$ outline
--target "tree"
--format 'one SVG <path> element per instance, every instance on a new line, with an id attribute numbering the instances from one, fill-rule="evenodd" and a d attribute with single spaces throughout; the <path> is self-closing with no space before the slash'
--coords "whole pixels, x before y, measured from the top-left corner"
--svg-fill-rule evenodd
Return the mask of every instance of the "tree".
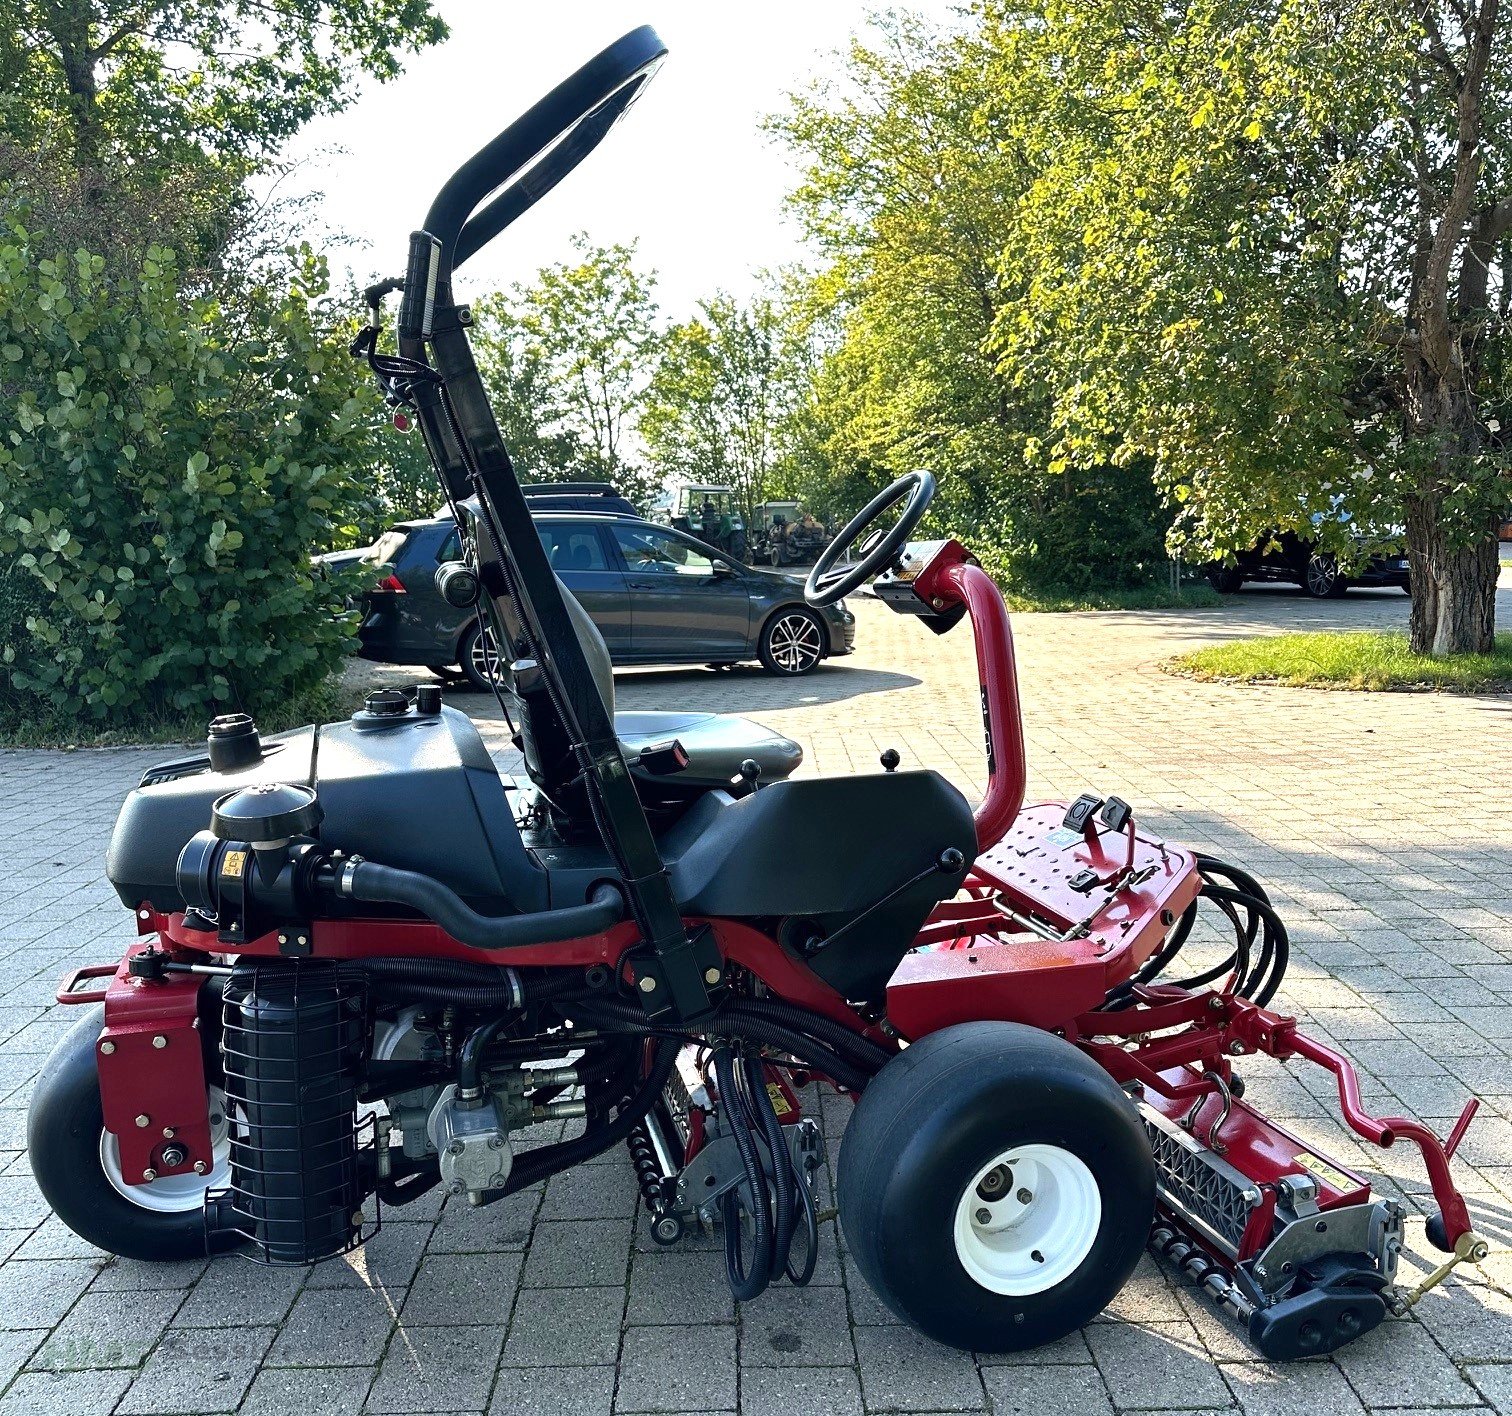
<path id="1" fill-rule="evenodd" d="M 653 465 L 664 480 L 673 477 L 732 486 L 749 526 L 754 523 L 756 506 L 767 498 L 790 396 L 783 358 L 784 325 L 781 311 L 770 297 L 762 294 L 745 306 L 721 292 L 699 304 L 699 315 L 666 331 L 641 418 L 641 430 Z"/>
<path id="2" fill-rule="evenodd" d="M 1015 239 L 1004 246 L 1003 275 L 1018 293 L 994 318 L 1003 370 L 1048 401 L 1051 466 L 1148 460 L 1182 511 L 1172 539 L 1203 557 L 1238 551 L 1269 531 L 1292 529 L 1348 556 L 1361 551 L 1332 509 L 1343 505 L 1356 528 L 1384 530 L 1404 518 L 1413 578 L 1412 642 L 1418 652 L 1489 650 L 1493 637 L 1496 520 L 1508 500 L 1507 463 L 1498 432 L 1506 398 L 1504 336 L 1512 133 L 1505 121 L 1512 78 L 1498 40 L 1497 0 L 1366 0 L 1344 7 L 1318 0 L 1215 0 L 1197 7 L 1058 0 L 1034 6 L 986 0 L 982 38 L 995 57 L 987 124 L 1023 147 L 1036 177 L 1016 212 Z"/>

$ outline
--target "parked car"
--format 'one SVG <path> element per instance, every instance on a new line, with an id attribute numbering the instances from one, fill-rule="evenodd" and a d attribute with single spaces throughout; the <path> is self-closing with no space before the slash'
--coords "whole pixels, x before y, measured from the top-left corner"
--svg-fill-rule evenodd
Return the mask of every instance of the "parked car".
<path id="1" fill-rule="evenodd" d="M 537 511 L 533 518 L 554 568 L 599 627 L 616 665 L 705 664 L 718 668 L 756 659 L 771 673 L 788 677 L 809 672 L 824 658 L 852 652 L 855 620 L 843 602 L 820 611 L 803 603 L 801 577 L 746 566 L 686 534 L 636 518 L 583 512 L 568 514 Z M 481 633 L 474 610 L 449 606 L 434 586 L 438 566 L 462 557 L 458 528 L 449 516 L 400 523 L 380 537 L 364 556 L 377 578 L 365 595 L 359 632 L 361 656 L 381 662 L 424 665 L 442 676 L 458 668 L 477 687 L 487 689 L 496 657 L 491 634 Z"/>
<path id="2" fill-rule="evenodd" d="M 563 483 L 527 483 L 521 489 L 527 502 L 535 510 L 557 512 L 572 512 L 581 511 L 611 513 L 639 518 L 639 513 L 631 502 L 606 483 L 567 482 Z"/>
<path id="3" fill-rule="evenodd" d="M 1289 582 L 1297 585 L 1307 596 L 1320 599 L 1340 597 L 1351 587 L 1396 587 L 1410 594 L 1409 564 L 1405 547 L 1392 545 L 1374 554 L 1345 576 L 1335 555 L 1290 532 L 1267 535 L 1247 551 L 1240 553 L 1234 566 L 1213 561 L 1204 571 L 1213 588 L 1224 594 L 1237 592 L 1247 581 Z M 1355 539 L 1363 544 L 1367 538 L 1357 534 Z"/>

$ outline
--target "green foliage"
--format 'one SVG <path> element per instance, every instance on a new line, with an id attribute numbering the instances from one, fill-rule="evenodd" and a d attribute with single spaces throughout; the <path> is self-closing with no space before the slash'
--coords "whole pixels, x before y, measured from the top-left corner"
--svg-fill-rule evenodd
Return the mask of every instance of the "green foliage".
<path id="1" fill-rule="evenodd" d="M 581 233 L 572 239 L 577 259 L 541 268 L 533 281 L 479 303 L 475 345 L 506 443 L 523 481 L 595 480 L 609 482 L 634 501 L 648 501 L 656 481 L 633 455 L 636 432 L 657 341 L 654 274 L 636 268 L 634 246 L 596 247 Z"/>
<path id="2" fill-rule="evenodd" d="M 1205 680 L 1271 682 L 1285 685 L 1373 690 L 1426 689 L 1465 692 L 1512 692 L 1512 634 L 1498 635 L 1492 652 L 1443 658 L 1413 653 L 1406 634 L 1378 632 L 1282 634 L 1210 647 L 1174 659 L 1165 666 L 1169 671 Z"/>
<path id="3" fill-rule="evenodd" d="M 347 537 L 376 402 L 344 349 L 350 334 L 329 294 L 325 266 L 306 250 L 295 253 L 283 278 L 244 290 L 235 311 L 183 294 L 174 253 L 154 247 L 136 270 L 116 272 L 85 250 L 64 255 L 13 219 L 0 234 L 0 375 L 8 414 L 0 449 L 0 595 L 10 612 L 0 618 L 0 716 L 73 718 L 115 727 L 142 719 L 177 719 L 233 706 L 259 712 L 319 684 L 339 661 L 349 628 L 333 609 L 341 588 L 314 576 L 309 551 Z"/>
<path id="4" fill-rule="evenodd" d="M 784 313 L 769 296 L 759 296 L 744 305 L 721 292 L 700 304 L 698 316 L 666 331 L 639 425 L 651 459 L 662 478 L 732 486 L 749 526 L 756 506 L 767 499 L 792 393 L 788 362 L 784 357 Z"/>

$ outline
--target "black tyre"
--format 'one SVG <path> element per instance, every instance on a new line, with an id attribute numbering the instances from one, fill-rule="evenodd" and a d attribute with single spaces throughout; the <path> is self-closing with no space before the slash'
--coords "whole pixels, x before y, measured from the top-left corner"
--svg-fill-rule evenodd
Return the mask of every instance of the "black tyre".
<path id="1" fill-rule="evenodd" d="M 971 1351 L 1014 1351 L 1054 1341 L 1096 1317 L 1124 1284 L 1144 1251 L 1154 1211 L 1154 1162 L 1134 1105 L 1105 1072 L 1071 1044 L 1041 1031 L 1010 1023 L 977 1021 L 932 1033 L 887 1064 L 865 1091 L 849 1123 L 839 1158 L 838 1207 L 849 1249 L 868 1284 L 897 1316 L 936 1341 Z"/>
<path id="2" fill-rule="evenodd" d="M 462 674 L 470 685 L 479 692 L 491 693 L 499 670 L 498 655 L 492 632 L 484 634 L 475 623 L 463 635 L 459 651 Z"/>
<path id="3" fill-rule="evenodd" d="M 1313 599 L 1328 599 L 1341 597 L 1347 589 L 1347 582 L 1340 571 L 1335 557 L 1327 553 L 1313 552 L 1300 571 L 1299 586 L 1304 594 Z"/>
<path id="4" fill-rule="evenodd" d="M 457 665 L 427 664 L 426 668 L 433 675 L 444 680 L 454 679 L 458 674 L 459 670 Z"/>
<path id="5" fill-rule="evenodd" d="M 1220 594 L 1235 594 L 1242 588 L 1244 581 L 1242 573 L 1237 567 L 1211 566 L 1205 573 L 1210 586 Z"/>
<path id="6" fill-rule="evenodd" d="M 90 1008 L 60 1041 L 42 1070 L 31 1104 L 28 1121 L 28 1145 L 32 1169 L 40 1190 L 64 1224 L 91 1244 L 117 1255 L 145 1261 L 175 1261 L 203 1256 L 207 1250 L 202 1198 L 208 1188 L 224 1188 L 230 1179 L 225 1099 L 217 1086 L 210 1087 L 212 1134 L 216 1141 L 214 1165 L 206 1176 L 166 1176 L 148 1185 L 127 1185 L 121 1176 L 119 1152 L 114 1139 L 105 1129 L 94 1053 L 103 1021 L 103 1007 Z"/>
<path id="7" fill-rule="evenodd" d="M 763 628 L 758 649 L 760 661 L 769 673 L 781 676 L 800 676 L 813 670 L 823 659 L 826 646 L 826 636 L 823 624 L 813 612 L 803 607 L 791 606 L 775 612 Z"/>

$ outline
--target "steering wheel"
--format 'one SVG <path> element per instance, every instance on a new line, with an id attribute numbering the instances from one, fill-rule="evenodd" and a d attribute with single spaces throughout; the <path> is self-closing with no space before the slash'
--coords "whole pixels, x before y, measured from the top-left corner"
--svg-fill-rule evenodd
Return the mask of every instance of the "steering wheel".
<path id="1" fill-rule="evenodd" d="M 815 563 L 805 583 L 804 598 L 812 607 L 830 606 L 885 570 L 893 563 L 924 515 L 935 493 L 936 483 L 932 472 L 917 470 L 904 475 L 879 494 L 845 525 Z M 861 545 L 861 560 L 842 570 L 836 568 L 838 562 L 869 526 L 889 507 L 907 497 L 898 521 L 886 532 L 879 528 Z"/>

